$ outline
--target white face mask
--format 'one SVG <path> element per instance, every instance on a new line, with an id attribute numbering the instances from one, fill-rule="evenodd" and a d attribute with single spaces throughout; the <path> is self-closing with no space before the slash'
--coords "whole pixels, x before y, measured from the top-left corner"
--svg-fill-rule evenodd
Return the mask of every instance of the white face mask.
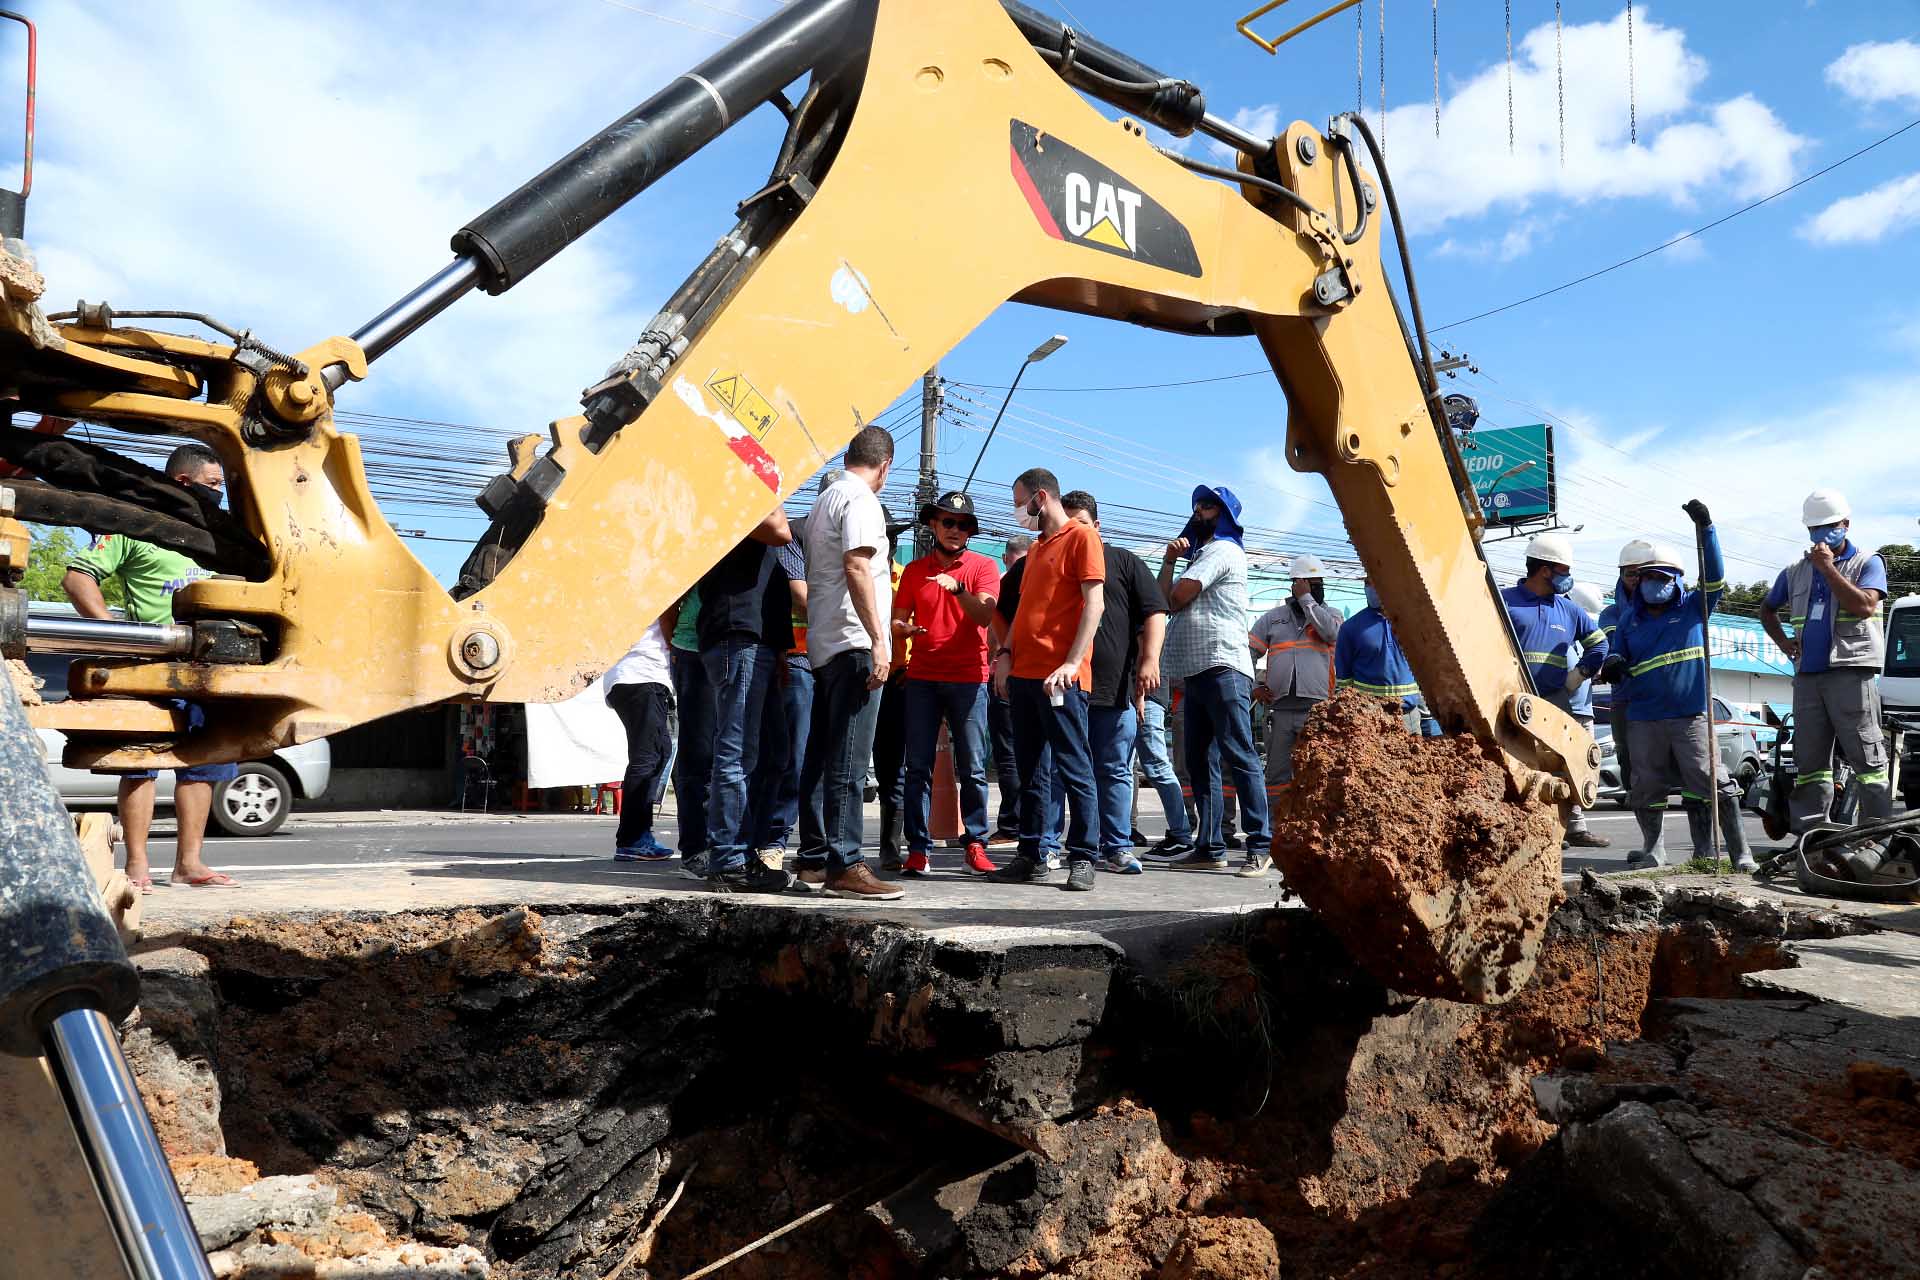
<path id="1" fill-rule="evenodd" d="M 1023 506 L 1016 503 L 1014 507 L 1014 512 L 1016 520 L 1023 529 L 1032 531 L 1040 529 L 1040 518 L 1037 499 Z"/>

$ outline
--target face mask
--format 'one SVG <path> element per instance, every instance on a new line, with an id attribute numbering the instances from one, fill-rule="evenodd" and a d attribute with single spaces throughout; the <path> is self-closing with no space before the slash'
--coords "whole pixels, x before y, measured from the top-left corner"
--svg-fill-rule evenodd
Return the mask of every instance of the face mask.
<path id="1" fill-rule="evenodd" d="M 1644 576 L 1639 585 L 1639 592 L 1643 601 L 1652 605 L 1664 605 L 1670 603 L 1678 593 L 1678 581 L 1663 575 Z"/>
<path id="2" fill-rule="evenodd" d="M 1187 555 L 1192 556 L 1207 542 L 1214 537 L 1214 522 L 1194 515 L 1182 529 L 1180 536 L 1188 541 L 1190 549 Z"/>
<path id="3" fill-rule="evenodd" d="M 1316 602 L 1325 605 L 1325 588 L 1323 582 L 1316 580 L 1311 583 L 1310 590 L 1310 594 Z"/>
<path id="4" fill-rule="evenodd" d="M 1566 595 L 1574 584 L 1573 576 L 1569 573 L 1554 575 L 1551 581 L 1554 592 L 1559 595 Z"/>
<path id="5" fill-rule="evenodd" d="M 1375 588 L 1369 584 L 1364 587 L 1365 598 L 1369 608 L 1379 609 L 1381 604 L 1379 595 Z"/>
<path id="6" fill-rule="evenodd" d="M 1836 552 L 1847 540 L 1847 529 L 1838 525 L 1809 529 L 1811 540 L 1816 543 L 1823 543 Z"/>
<path id="7" fill-rule="evenodd" d="M 223 489 L 201 484 L 189 482 L 186 487 L 217 508 L 223 506 L 224 494 Z"/>
<path id="8" fill-rule="evenodd" d="M 1023 507 L 1016 503 L 1014 510 L 1015 518 L 1021 528 L 1028 530 L 1038 530 L 1040 526 L 1039 505 L 1036 498 Z"/>

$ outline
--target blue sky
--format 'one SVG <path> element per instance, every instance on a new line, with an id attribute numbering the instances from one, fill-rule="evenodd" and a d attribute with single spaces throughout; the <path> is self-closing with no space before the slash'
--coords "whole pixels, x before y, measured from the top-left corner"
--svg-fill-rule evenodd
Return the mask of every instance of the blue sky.
<path id="1" fill-rule="evenodd" d="M 447 261 L 447 238 L 460 224 L 768 12 L 775 0 L 566 0 L 529 4 L 269 6 L 179 3 L 41 6 L 40 156 L 28 229 L 55 300 L 108 297 L 118 306 L 205 309 L 290 349 L 354 328 Z M 1581 577 L 1608 583 L 1618 542 L 1640 532 L 1690 542 L 1678 503 L 1699 495 L 1722 517 L 1736 580 L 1765 578 L 1795 552 L 1800 498 L 1817 483 L 1848 489 L 1867 541 L 1914 541 L 1920 345 L 1920 128 L 1782 198 L 1657 256 L 1536 303 L 1435 335 L 1484 371 L 1460 380 L 1493 425 L 1557 422 L 1563 517 L 1578 533 Z M 1920 117 L 1920 3 L 1635 4 L 1631 102 L 1624 5 L 1568 2 L 1563 37 L 1568 156 L 1560 164 L 1552 3 L 1515 0 L 1515 149 L 1508 151 L 1506 38 L 1499 4 L 1440 0 L 1440 137 L 1436 139 L 1430 0 L 1387 3 L 1386 150 L 1406 212 L 1429 323 L 1444 326 L 1673 239 Z M 507 430 L 542 430 L 617 356 L 759 182 L 778 136 L 764 110 L 508 295 L 470 297 L 341 394 L 346 411 L 495 428 L 493 434 L 357 420 L 400 466 L 441 460 L 452 470 L 425 480 L 437 497 Z M 955 381 L 1003 386 L 1034 343 L 1058 331 L 1070 344 L 1030 374 L 980 472 L 993 480 L 1042 462 L 1110 504 L 1177 513 L 1198 477 L 1236 484 L 1268 551 L 1325 550 L 1343 535 L 1323 485 L 1278 463 L 1285 404 L 1266 375 L 1149 391 L 1054 390 L 1208 379 L 1261 367 L 1251 340 L 1191 340 L 1007 305 L 941 362 Z M 1172 5 L 1072 0 L 1077 26 L 1205 87 L 1213 111 L 1268 130 L 1355 106 L 1355 17 L 1345 13 L 1269 57 L 1232 31 L 1248 0 Z M 392 523 L 448 540 L 413 544 L 443 580 L 484 525 L 471 507 L 394 503 Z M 1000 393 L 957 387 L 941 467 L 964 475 Z M 1380 111 L 1379 0 L 1366 0 L 1363 82 L 1367 113 Z M 1006 506 L 1003 492 L 975 485 L 983 511 Z M 1518 560 L 1509 543 L 1491 548 L 1497 566 Z"/>

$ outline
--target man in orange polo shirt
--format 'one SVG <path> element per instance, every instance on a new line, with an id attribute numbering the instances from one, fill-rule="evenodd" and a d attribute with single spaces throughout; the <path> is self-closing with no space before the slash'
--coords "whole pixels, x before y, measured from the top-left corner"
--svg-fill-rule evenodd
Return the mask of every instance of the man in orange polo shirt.
<path id="1" fill-rule="evenodd" d="M 1011 705 L 1018 768 L 1024 780 L 1037 777 L 1043 754 L 1049 752 L 1068 801 L 1068 890 L 1089 891 L 1095 886 L 1095 847 L 1089 833 L 1097 830 L 1097 800 L 1088 735 L 1088 713 L 1093 643 L 1104 605 L 1105 561 L 1096 532 L 1071 520 L 1061 503 L 1059 483 L 1050 471 L 1035 467 L 1022 474 L 1011 487 L 1018 523 L 1040 535 L 1028 554 L 1019 604 L 1007 645 L 996 655 L 992 677 Z M 989 878 L 1014 884 L 1045 879 L 1047 874 L 1039 849 L 1049 797 L 1037 786 L 1022 789 L 1018 856 Z"/>

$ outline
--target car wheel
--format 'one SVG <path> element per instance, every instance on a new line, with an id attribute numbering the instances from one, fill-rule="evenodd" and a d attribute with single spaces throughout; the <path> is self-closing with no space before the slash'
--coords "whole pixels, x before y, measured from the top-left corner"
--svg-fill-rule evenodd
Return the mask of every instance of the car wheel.
<path id="1" fill-rule="evenodd" d="M 213 820 L 223 831 L 236 836 L 263 836 L 276 832 L 285 822 L 292 808 L 293 790 L 284 774 L 275 766 L 262 762 L 248 762 L 239 765 L 237 777 L 216 787 L 212 809 Z"/>
<path id="2" fill-rule="evenodd" d="M 1736 776 L 1736 781 L 1743 796 L 1750 789 L 1760 773 L 1760 766 L 1750 759 L 1742 765 Z"/>

